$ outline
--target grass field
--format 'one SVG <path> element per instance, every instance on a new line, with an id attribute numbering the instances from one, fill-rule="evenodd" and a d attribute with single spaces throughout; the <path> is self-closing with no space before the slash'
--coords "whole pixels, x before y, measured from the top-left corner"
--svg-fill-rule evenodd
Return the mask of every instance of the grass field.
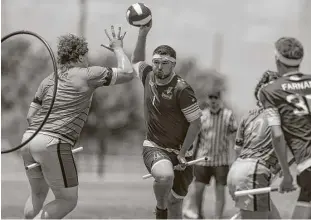
<path id="1" fill-rule="evenodd" d="M 152 191 L 152 179 L 142 181 L 141 176 L 145 174 L 146 170 L 140 157 L 118 156 L 108 156 L 105 160 L 106 174 L 102 177 L 98 177 L 94 171 L 96 165 L 93 158 L 79 157 L 79 178 L 80 182 L 79 201 L 75 210 L 65 218 L 74 219 L 117 219 L 124 218 L 128 219 L 139 218 L 150 219 L 155 218 L 153 212 L 155 205 L 155 201 Z M 18 218 L 22 218 L 23 214 L 23 207 L 28 195 L 28 187 L 21 160 L 11 155 L 1 156 L 1 219 Z M 283 195 L 274 193 L 272 197 L 280 211 L 283 218 L 290 218 L 297 196 L 297 192 Z M 213 187 L 207 187 L 205 195 L 205 218 L 213 218 L 214 201 Z M 235 214 L 236 210 L 229 195 L 227 193 L 227 202 L 225 212 L 225 217 L 229 218 Z M 48 201 L 53 198 L 49 192 Z"/>

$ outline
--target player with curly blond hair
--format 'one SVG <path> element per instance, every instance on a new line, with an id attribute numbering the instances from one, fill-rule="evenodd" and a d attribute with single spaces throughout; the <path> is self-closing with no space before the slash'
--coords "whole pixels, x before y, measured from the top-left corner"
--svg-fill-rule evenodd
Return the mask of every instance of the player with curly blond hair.
<path id="1" fill-rule="evenodd" d="M 76 167 L 72 153 L 72 149 L 79 137 L 82 129 L 87 119 L 93 94 L 96 89 L 102 86 L 108 86 L 128 82 L 134 78 L 134 73 L 130 62 L 123 50 L 123 42 L 124 34 L 122 37 L 120 27 L 117 36 L 112 25 L 112 39 L 105 30 L 110 42 L 110 46 L 103 46 L 115 53 L 118 63 L 118 67 L 114 68 L 98 66 L 88 66 L 88 45 L 84 38 L 71 34 L 60 36 L 57 50 L 58 60 L 60 67 L 58 88 L 55 102 L 52 110 L 50 116 L 40 131 L 21 151 L 25 167 L 26 166 L 36 162 L 41 166 L 26 171 L 27 176 L 30 184 L 31 190 L 30 196 L 25 204 L 24 217 L 27 218 L 59 219 L 64 217 L 74 209 L 77 203 L 78 197 L 78 179 Z M 23 141 L 29 138 L 39 127 L 49 108 L 53 92 L 53 73 L 42 81 L 35 95 L 30 107 L 27 118 L 29 125 L 23 137 Z M 53 192 L 55 199 L 42 207 L 45 200 L 49 189 Z"/>
<path id="2" fill-rule="evenodd" d="M 293 218 L 311 219 L 311 75 L 304 74 L 299 71 L 299 67 L 302 61 L 304 54 L 304 50 L 302 45 L 297 39 L 290 37 L 281 37 L 275 44 L 275 56 L 277 69 L 281 77 L 274 81 L 274 83 L 268 85 L 261 89 L 259 95 L 260 101 L 263 105 L 271 130 L 272 142 L 283 173 L 283 178 L 280 185 L 280 191 L 284 192 L 293 190 L 293 179 L 290 173 L 289 166 L 287 162 L 287 144 L 294 156 L 297 166 L 298 173 L 297 178 L 297 182 L 301 189 L 296 207 L 294 211 Z"/>

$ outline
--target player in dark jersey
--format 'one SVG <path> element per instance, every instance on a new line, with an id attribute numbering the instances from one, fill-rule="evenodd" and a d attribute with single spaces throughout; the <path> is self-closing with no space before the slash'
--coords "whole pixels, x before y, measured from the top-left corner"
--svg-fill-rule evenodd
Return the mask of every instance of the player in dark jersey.
<path id="1" fill-rule="evenodd" d="M 270 187 L 271 170 L 276 168 L 278 164 L 278 161 L 272 145 L 271 134 L 271 130 L 268 124 L 267 118 L 265 117 L 264 110 L 261 104 L 258 100 L 258 91 L 263 85 L 277 78 L 277 73 L 270 71 L 266 71 L 256 87 L 255 92 L 258 108 L 250 110 L 248 114 L 244 116 L 240 123 L 236 138 L 235 150 L 238 151 L 238 157 L 231 167 L 227 178 L 229 191 L 236 204 L 236 207 L 240 209 L 240 214 L 242 219 L 266 219 L 271 218 L 275 219 L 280 217 L 279 213 L 272 201 L 269 194 L 265 194 L 250 196 L 235 197 L 234 194 L 237 191 L 266 187 Z"/>
<path id="2" fill-rule="evenodd" d="M 57 50 L 58 58 L 58 62 L 60 66 L 58 87 L 56 99 L 50 115 L 40 132 L 25 146 L 21 150 L 22 157 L 25 165 L 26 166 L 36 162 L 41 166 L 26 171 L 27 176 L 30 184 L 31 194 L 25 205 L 24 212 L 24 218 L 38 218 L 59 219 L 64 217 L 74 209 L 77 203 L 78 197 L 78 179 L 77 172 L 72 152 L 72 148 L 77 141 L 83 128 L 88 115 L 93 94 L 96 89 L 102 86 L 107 86 L 127 82 L 134 78 L 134 72 L 130 62 L 123 50 L 123 36 L 120 35 L 121 27 L 117 36 L 112 25 L 112 38 L 106 33 L 110 41 L 110 47 L 105 47 L 114 52 L 118 61 L 118 67 L 114 68 L 97 66 L 88 66 L 87 56 L 88 50 L 87 42 L 82 38 L 71 34 L 60 37 Z M 53 81 L 53 74 L 43 80 L 36 93 L 33 101 L 30 106 L 27 118 L 29 125 L 23 137 L 23 142 L 37 130 L 49 108 L 52 97 L 54 80 Z M 54 193 L 55 199 L 43 206 L 45 200 L 49 189 Z"/>
<path id="3" fill-rule="evenodd" d="M 296 160 L 298 173 L 297 178 L 297 182 L 301 189 L 297 204 L 293 214 L 293 218 L 311 218 L 311 75 L 303 74 L 298 70 L 304 54 L 303 46 L 297 39 L 288 37 L 282 37 L 275 43 L 276 55 L 276 66 L 281 77 L 272 83 L 263 88 L 260 93 L 260 99 L 265 109 L 272 132 L 272 137 L 275 150 L 281 165 L 284 176 L 280 186 L 281 190 L 291 190 L 292 186 L 292 179 L 286 159 L 287 159 L 285 140 Z"/>
<path id="4" fill-rule="evenodd" d="M 133 66 L 142 81 L 144 88 L 144 102 L 145 116 L 147 131 L 146 138 L 143 144 L 143 156 L 144 162 L 148 170 L 155 179 L 153 187 L 157 202 L 156 211 L 156 219 L 176 218 L 181 220 L 182 216 L 182 201 L 186 194 L 193 177 L 191 166 L 179 171 L 173 170 L 173 165 L 182 164 L 186 162 L 186 157 L 190 158 L 189 150 L 200 128 L 200 119 L 201 113 L 193 90 L 182 78 L 175 74 L 174 69 L 176 62 L 176 53 L 172 47 L 165 45 L 157 47 L 153 53 L 152 65 L 148 65 L 145 61 L 145 47 L 147 35 L 151 27 L 151 24 L 140 28 L 136 47 L 133 54 L 132 61 Z"/>

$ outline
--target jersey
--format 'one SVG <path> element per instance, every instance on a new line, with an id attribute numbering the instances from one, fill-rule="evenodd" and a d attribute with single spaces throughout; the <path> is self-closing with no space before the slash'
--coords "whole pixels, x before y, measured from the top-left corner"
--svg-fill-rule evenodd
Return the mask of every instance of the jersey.
<path id="1" fill-rule="evenodd" d="M 168 149 L 180 150 L 188 130 L 191 121 L 199 119 L 201 115 L 201 111 L 198 105 L 196 96 L 193 90 L 189 84 L 179 76 L 175 74 L 170 82 L 164 85 L 160 85 L 156 84 L 154 74 L 152 70 L 152 67 L 144 62 L 139 62 L 134 67 L 135 70 L 139 75 L 144 86 L 144 111 L 147 130 L 146 139 L 153 142 L 160 147 Z"/>
<path id="2" fill-rule="evenodd" d="M 234 116 L 233 112 L 229 109 L 222 106 L 218 112 L 214 113 L 208 108 L 202 109 L 201 126 L 201 130 L 198 135 L 195 144 L 196 153 L 195 154 L 197 159 L 206 156 L 210 157 L 210 161 L 204 161 L 197 163 L 197 165 L 208 166 L 215 166 L 230 165 L 230 160 L 229 149 L 232 145 L 233 139 L 233 135 L 237 130 L 237 123 Z"/>
<path id="3" fill-rule="evenodd" d="M 284 132 L 285 139 L 294 156 L 297 163 L 299 164 L 307 160 L 311 160 L 311 75 L 307 75 L 297 72 L 289 73 L 284 75 L 262 89 L 260 93 L 260 100 L 264 107 L 269 111 L 266 112 L 276 112 L 279 116 L 283 132 Z M 278 119 L 270 114 L 268 114 L 269 123 L 272 125 Z"/>
<path id="4" fill-rule="evenodd" d="M 71 144 L 76 142 L 87 119 L 92 99 L 93 94 L 96 88 L 102 86 L 108 86 L 114 84 L 117 78 L 117 69 L 95 66 L 87 68 L 80 68 L 74 67 L 64 72 L 60 72 L 56 97 L 51 113 L 46 122 L 40 131 L 40 133 L 44 133 L 49 135 L 58 137 L 63 140 Z M 31 103 L 31 107 L 38 108 L 37 112 L 33 117 L 29 126 L 26 132 L 34 132 L 39 127 L 46 115 L 50 106 L 53 95 L 54 87 L 54 75 L 52 74 L 44 79 L 41 83 L 35 95 L 33 102 Z"/>
<path id="5" fill-rule="evenodd" d="M 236 146 L 242 147 L 239 157 L 243 159 L 251 158 L 260 160 L 265 164 L 263 165 L 271 166 L 275 169 L 278 163 L 278 160 L 274 151 L 272 143 L 271 134 L 271 129 L 269 126 L 267 118 L 265 116 L 264 109 L 258 109 L 250 110 L 249 114 L 244 117 L 241 121 L 237 132 L 236 141 Z"/>

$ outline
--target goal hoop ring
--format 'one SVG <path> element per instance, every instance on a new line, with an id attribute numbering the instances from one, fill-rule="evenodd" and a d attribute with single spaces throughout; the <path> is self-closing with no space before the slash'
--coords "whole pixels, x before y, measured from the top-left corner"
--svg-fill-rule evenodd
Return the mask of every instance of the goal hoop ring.
<path id="1" fill-rule="evenodd" d="M 49 53 L 52 60 L 54 72 L 54 89 L 52 98 L 50 106 L 46 115 L 42 122 L 36 131 L 25 141 L 19 145 L 11 149 L 7 150 L 1 150 L 1 154 L 9 153 L 17 150 L 21 148 L 31 141 L 38 133 L 46 122 L 50 114 L 54 104 L 57 92 L 58 82 L 58 76 L 57 63 L 53 52 L 50 46 L 44 38 L 37 34 L 33 32 L 25 30 L 23 30 L 19 31 L 13 32 L 5 36 L 1 39 L 1 43 L 2 43 L 6 40 L 16 35 L 30 35 L 35 37 L 41 41 L 47 49 Z"/>

